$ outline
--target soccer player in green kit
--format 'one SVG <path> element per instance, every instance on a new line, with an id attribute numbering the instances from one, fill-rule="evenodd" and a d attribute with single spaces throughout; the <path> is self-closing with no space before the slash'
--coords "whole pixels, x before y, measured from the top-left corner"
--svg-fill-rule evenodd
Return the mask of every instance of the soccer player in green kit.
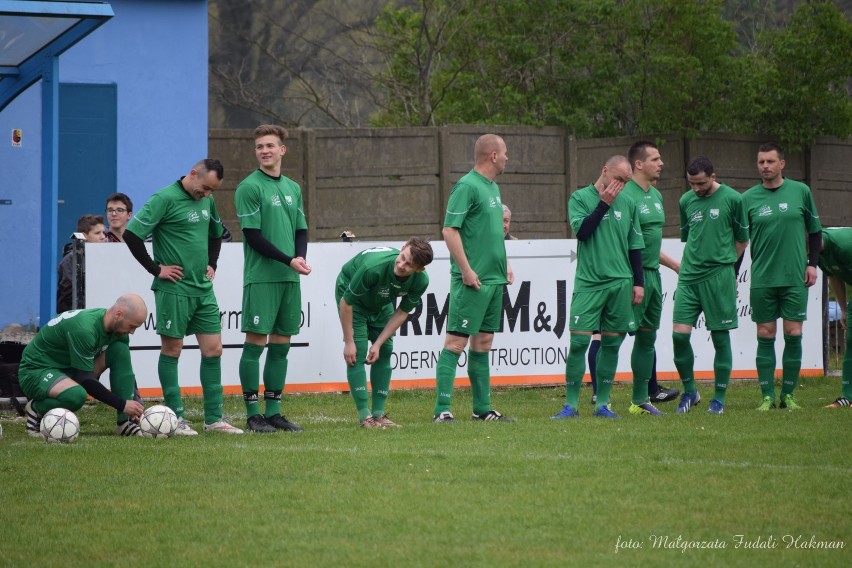
<path id="1" fill-rule="evenodd" d="M 825 408 L 852 408 L 852 361 L 852 333 L 848 333 L 852 325 L 852 321 L 846 286 L 852 284 L 852 228 L 823 228 L 822 233 L 822 248 L 819 260 L 818 266 L 829 279 L 830 286 L 834 292 L 841 311 L 841 326 L 846 332 L 846 345 L 842 371 L 841 396 Z"/>
<path id="2" fill-rule="evenodd" d="M 30 400 L 25 407 L 26 431 L 31 436 L 40 436 L 40 422 L 43 415 L 51 409 L 62 408 L 75 412 L 81 408 L 89 395 L 114 408 L 121 414 L 115 433 L 121 436 L 137 436 L 142 434 L 137 424 L 144 408 L 139 402 L 132 400 L 134 383 L 132 369 L 111 369 L 111 393 L 97 379 L 110 364 L 108 350 L 113 343 L 127 340 L 127 336 L 143 324 L 147 315 L 147 308 L 142 298 L 134 294 L 122 295 L 109 309 L 100 308 L 66 311 L 46 324 L 24 350 L 19 369 L 20 386 Z"/>
<path id="3" fill-rule="evenodd" d="M 641 253 L 644 246 L 636 204 L 623 194 L 623 189 L 631 174 L 630 164 L 625 156 L 615 155 L 607 161 L 595 183 L 574 192 L 570 197 L 568 209 L 569 220 L 578 240 L 577 265 L 569 318 L 570 344 L 566 364 L 566 405 L 552 419 L 564 419 L 578 417 L 578 400 L 586 365 L 586 353 L 594 331 L 601 330 L 601 343 L 597 366 L 597 392 L 594 415 L 606 418 L 619 418 L 609 407 L 609 397 L 617 366 L 618 353 L 626 333 L 636 330 L 634 306 L 641 303 L 644 293 Z"/>
<path id="4" fill-rule="evenodd" d="M 393 350 L 393 335 L 405 321 L 411 311 L 421 304 L 421 298 L 430 281 L 424 269 L 433 260 L 433 251 L 428 241 L 412 236 L 400 250 L 388 247 L 371 248 L 359 253 L 343 266 L 337 278 L 335 293 L 344 340 L 343 356 L 347 366 L 347 378 L 356 407 L 361 426 L 367 428 L 399 427 L 384 412 L 392 373 L 390 360 Z M 371 365 L 370 380 L 372 391 L 372 410 L 367 401 L 365 362 Z M 394 310 L 392 305 L 400 298 L 398 307 Z M 368 340 L 373 342 L 368 350 Z"/>
<path id="5" fill-rule="evenodd" d="M 433 421 L 443 423 L 455 421 L 450 409 L 453 385 L 460 355 L 470 341 L 467 361 L 473 399 L 473 420 L 510 422 L 514 421 L 491 408 L 489 356 L 494 334 L 501 327 L 503 287 L 514 280 L 507 263 L 502 217 L 503 213 L 500 191 L 494 179 L 503 173 L 508 160 L 506 145 L 502 137 L 486 133 L 475 142 L 475 167 L 456 183 L 450 195 L 442 233 L 451 257 L 451 280 L 447 332 L 436 370 L 436 398 Z"/>
<path id="6" fill-rule="evenodd" d="M 156 330 L 161 340 L 161 350 L 158 365 L 158 373 L 166 405 L 174 411 L 179 419 L 175 435 L 198 435 L 183 417 L 184 410 L 178 378 L 178 362 L 183 346 L 183 337 L 192 334 L 196 336 L 201 353 L 200 374 L 204 404 L 204 430 L 237 434 L 243 433 L 222 419 L 222 403 L 221 359 L 222 349 L 220 312 L 212 286 L 221 245 L 222 225 L 212 194 L 222 184 L 223 168 L 219 160 L 205 159 L 195 164 L 187 175 L 156 193 L 129 222 L 124 234 L 124 239 L 133 256 L 154 278 L 151 288 L 154 292 L 156 309 Z M 149 256 L 143 241 L 148 235 L 152 235 L 154 259 Z"/>
<path id="7" fill-rule="evenodd" d="M 662 240 L 662 231 L 665 220 L 662 196 L 653 184 L 659 179 L 664 165 L 658 147 L 650 141 L 639 141 L 630 146 L 628 157 L 634 176 L 624 186 L 623 193 L 636 203 L 645 246 L 642 252 L 642 261 L 644 269 L 644 297 L 642 303 L 636 306 L 636 321 L 638 326 L 631 357 L 633 380 L 632 401 L 630 413 L 640 415 L 662 415 L 650 402 L 648 386 L 654 364 L 656 334 L 660 324 L 662 309 L 662 289 L 659 269 L 660 263 L 678 273 L 679 263 L 661 250 Z"/>
<path id="8" fill-rule="evenodd" d="M 681 241 L 686 243 L 680 268 L 673 312 L 673 337 L 674 361 L 684 386 L 684 391 L 676 413 L 686 413 L 701 399 L 694 381 L 694 354 L 690 341 L 690 335 L 702 311 L 715 349 L 714 367 L 715 391 L 707 412 L 717 414 L 723 414 L 726 392 L 732 369 L 732 353 L 729 330 L 737 328 L 738 322 L 736 303 L 736 272 L 748 242 L 748 226 L 744 214 L 741 195 L 734 189 L 718 182 L 712 162 L 706 157 L 698 156 L 687 165 L 687 178 L 692 189 L 680 198 L 680 223 Z"/>
<path id="9" fill-rule="evenodd" d="M 289 421 L 281 412 L 281 396 L 285 385 L 291 336 L 299 334 L 301 322 L 301 301 L 300 276 L 310 274 L 312 268 L 306 263 L 307 241 L 307 223 L 305 218 L 301 191 L 298 184 L 281 173 L 281 163 L 286 151 L 286 129 L 276 125 L 260 125 L 254 130 L 255 152 L 259 167 L 238 185 L 235 196 L 236 211 L 244 237 L 244 279 L 241 329 L 246 335 L 239 367 L 239 372 L 247 414 L 247 429 L 254 432 L 301 431 L 301 427 Z M 260 358 L 266 346 L 267 350 L 263 374 L 265 411 L 261 415 L 258 397 L 260 381 Z"/>
<path id="10" fill-rule="evenodd" d="M 821 243 L 821 223 L 808 185 L 782 177 L 785 161 L 781 148 L 771 143 L 759 146 L 756 163 L 763 182 L 743 193 L 743 204 L 749 224 L 752 263 L 751 268 L 750 302 L 753 320 L 757 327 L 757 341 L 756 366 L 763 399 L 757 410 L 766 411 L 775 406 L 774 374 L 776 365 L 775 344 L 778 317 L 783 319 L 784 348 L 782 358 L 782 382 L 780 407 L 792 410 L 800 409 L 793 396 L 801 367 L 803 322 L 807 316 L 807 289 L 815 283 Z"/>

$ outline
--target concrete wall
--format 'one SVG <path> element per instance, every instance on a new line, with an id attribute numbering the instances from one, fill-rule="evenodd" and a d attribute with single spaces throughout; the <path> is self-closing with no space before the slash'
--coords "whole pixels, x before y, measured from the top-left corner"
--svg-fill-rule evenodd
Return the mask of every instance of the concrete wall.
<path id="1" fill-rule="evenodd" d="M 454 126 L 437 128 L 292 130 L 284 161 L 284 173 L 302 185 L 311 241 L 334 241 L 344 229 L 352 230 L 359 240 L 403 240 L 414 234 L 440 240 L 444 212 L 451 186 L 472 167 L 474 142 L 479 135 L 491 131 L 505 137 L 509 159 L 505 173 L 497 179 L 504 202 L 513 210 L 512 233 L 519 238 L 562 238 L 572 236 L 567 221 L 567 199 L 571 191 L 595 181 L 605 160 L 615 153 L 626 154 L 630 145 L 640 138 L 576 139 L 560 128 Z M 763 139 L 758 137 L 708 133 L 691 141 L 672 134 L 645 136 L 659 145 L 665 166 L 657 187 L 663 195 L 666 213 L 665 237 L 679 237 L 678 200 L 688 189 L 684 172 L 689 159 L 702 153 L 715 162 L 719 180 L 741 191 L 759 183 L 755 155 Z M 810 184 L 825 226 L 852 226 L 852 141 L 820 139 L 809 152 L 786 155 L 785 176 Z M 235 238 L 240 238 L 232 197 L 238 182 L 256 167 L 251 130 L 210 130 L 210 155 L 224 161 L 226 178 L 215 200 Z"/>
<path id="2" fill-rule="evenodd" d="M 207 0 L 111 0 L 114 17 L 59 57 L 59 76 L 62 83 L 117 84 L 118 116 L 117 164 L 118 190 L 127 193 L 139 207 L 156 191 L 188 172 L 192 165 L 207 154 L 207 72 Z M 12 205 L 0 205 L 0 295 L 0 327 L 12 322 L 27 324 L 39 317 L 39 289 L 44 280 L 39 267 L 41 239 L 40 231 L 42 178 L 41 87 L 40 81 L 23 93 L 0 113 L 0 130 L 5 138 L 0 147 L 0 199 L 12 199 Z M 10 141 L 12 128 L 22 128 L 24 137 L 22 148 L 12 148 Z"/>

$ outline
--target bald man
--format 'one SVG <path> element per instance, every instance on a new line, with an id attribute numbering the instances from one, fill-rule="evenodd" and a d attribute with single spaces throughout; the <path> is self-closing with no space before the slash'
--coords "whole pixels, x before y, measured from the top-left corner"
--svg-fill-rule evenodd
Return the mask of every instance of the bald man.
<path id="1" fill-rule="evenodd" d="M 75 412 L 83 406 L 88 395 L 116 409 L 120 415 L 115 431 L 119 436 L 139 436 L 141 432 L 137 423 L 144 409 L 142 405 L 132 399 L 133 387 L 132 372 L 114 368 L 111 372 L 112 393 L 97 380 L 110 365 L 110 346 L 118 342 L 128 342 L 128 336 L 144 323 L 148 313 L 146 305 L 140 296 L 133 294 L 122 295 L 111 307 L 67 311 L 48 322 L 24 350 L 19 369 L 20 386 L 29 400 L 25 408 L 27 434 L 40 437 L 40 418 L 51 409 L 62 408 Z M 127 359 L 121 365 L 130 365 Z M 132 380 L 121 380 L 128 377 Z"/>
<path id="2" fill-rule="evenodd" d="M 513 277 L 506 258 L 503 225 L 503 211 L 499 187 L 493 180 L 503 173 L 508 160 L 506 145 L 502 138 L 493 134 L 480 136 L 475 145 L 475 167 L 457 182 L 450 194 L 442 233 L 451 257 L 451 282 L 447 331 L 444 347 L 439 357 L 436 370 L 436 398 L 433 421 L 439 423 L 455 421 L 450 409 L 454 378 L 461 354 L 470 342 L 467 363 L 473 398 L 473 420 L 512 422 L 491 407 L 489 354 L 495 333 L 501 326 L 503 287 L 512 283 Z"/>

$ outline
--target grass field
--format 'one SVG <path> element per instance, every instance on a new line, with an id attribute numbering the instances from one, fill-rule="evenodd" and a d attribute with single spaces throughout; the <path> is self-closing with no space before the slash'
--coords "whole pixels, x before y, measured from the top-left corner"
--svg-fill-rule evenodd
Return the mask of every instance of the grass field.
<path id="1" fill-rule="evenodd" d="M 713 388 L 701 383 L 703 402 L 688 415 L 674 415 L 675 402 L 659 406 L 670 414 L 655 418 L 628 415 L 629 385 L 615 385 L 613 409 L 624 417 L 614 422 L 590 417 L 589 391 L 583 389 L 583 417 L 569 422 L 548 419 L 563 404 L 564 388 L 508 389 L 493 392 L 494 407 L 518 420 L 513 424 L 469 422 L 470 392 L 460 388 L 454 397 L 455 424 L 431 423 L 432 391 L 396 391 L 391 394 L 388 411 L 404 428 L 383 431 L 359 429 L 349 394 L 286 396 L 284 413 L 307 429 L 304 433 L 232 436 L 222 434 L 160 440 L 118 438 L 112 434 L 114 413 L 102 405 L 88 405 L 79 412 L 83 434 L 72 446 L 49 445 L 25 435 L 23 421 L 4 410 L 1 416 L 5 436 L 0 441 L 0 565 L 5 566 L 407 566 L 765 566 L 848 566 L 852 534 L 849 494 L 852 486 L 852 411 L 820 408 L 839 395 L 839 378 L 802 379 L 796 397 L 805 410 L 756 413 L 760 390 L 754 381 L 736 381 L 730 388 L 725 416 L 705 413 Z M 226 398 L 226 417 L 243 426 L 245 417 L 241 398 Z M 201 400 L 187 399 L 188 419 L 200 426 Z M 843 543 L 843 550 L 812 548 Z M 702 543 L 716 548 L 684 548 Z"/>

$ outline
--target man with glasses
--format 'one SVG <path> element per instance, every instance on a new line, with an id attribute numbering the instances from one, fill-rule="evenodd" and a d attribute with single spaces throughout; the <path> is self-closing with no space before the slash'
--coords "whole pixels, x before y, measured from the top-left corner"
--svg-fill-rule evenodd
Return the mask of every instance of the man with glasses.
<path id="1" fill-rule="evenodd" d="M 109 230 L 106 233 L 107 241 L 113 243 L 124 242 L 123 236 L 128 223 L 132 216 L 133 208 L 132 201 L 125 193 L 114 193 L 109 195 L 106 201 L 106 212 Z"/>

